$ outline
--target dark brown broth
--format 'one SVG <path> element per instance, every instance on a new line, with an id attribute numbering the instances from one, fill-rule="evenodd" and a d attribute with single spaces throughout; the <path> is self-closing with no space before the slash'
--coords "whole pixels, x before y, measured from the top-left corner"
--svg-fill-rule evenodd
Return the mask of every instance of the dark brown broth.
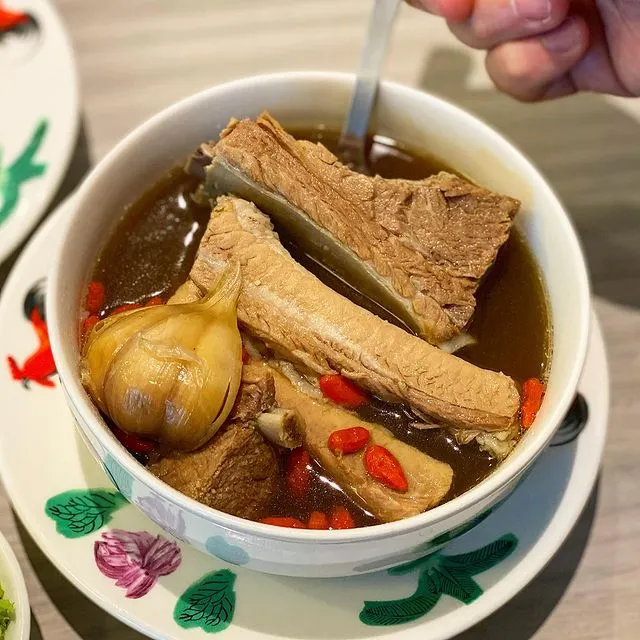
<path id="1" fill-rule="evenodd" d="M 197 186 L 197 181 L 185 175 L 181 169 L 173 169 L 129 208 L 101 254 L 93 277 L 106 285 L 106 309 L 123 304 L 144 300 L 156 295 L 167 297 L 186 279 L 210 214 L 209 209 L 195 204 L 189 196 Z M 549 347 L 548 311 L 542 281 L 535 261 L 523 238 L 515 230 L 500 252 L 496 263 L 478 293 L 478 306 L 469 330 L 479 343 L 458 352 L 460 356 L 482 367 L 502 371 L 520 382 L 530 377 L 544 377 Z M 459 446 L 448 432 L 440 429 L 421 430 L 410 426 L 413 416 L 402 406 L 374 401 L 359 412 L 363 419 L 383 424 L 403 440 L 434 457 L 450 464 L 454 471 L 454 481 L 447 500 L 459 495 L 485 478 L 497 462 L 475 444 Z M 273 505 L 273 515 L 293 516 L 305 520 L 311 510 L 329 511 L 333 505 L 342 504 L 349 508 L 359 526 L 375 524 L 375 519 L 358 507 L 322 474 L 322 470 L 314 464 L 310 494 L 304 501 L 292 498 L 283 486 Z M 383 139 L 369 139 L 369 163 L 373 172 L 389 178 L 421 179 L 443 170 L 454 171 L 431 156 L 417 153 Z M 357 303 L 391 321 L 395 321 L 389 314 L 300 252 L 284 230 L 278 229 L 284 244 L 296 258 L 328 285 Z M 296 137 L 320 141 L 335 152 L 339 134 L 319 129 L 293 131 Z"/>
<path id="2" fill-rule="evenodd" d="M 477 296 L 477 308 L 468 331 L 479 341 L 475 344 L 460 350 L 457 355 L 481 367 L 503 372 L 521 382 L 532 377 L 544 379 L 550 351 L 549 311 L 540 272 L 534 257 L 521 234 L 515 229 L 501 250 L 498 259 L 479 289 Z"/>
<path id="3" fill-rule="evenodd" d="M 155 296 L 169 297 L 181 283 L 185 281 L 195 259 L 196 252 L 210 216 L 210 208 L 197 205 L 190 195 L 200 183 L 197 179 L 186 175 L 180 167 L 170 171 L 156 184 L 129 207 L 101 253 L 96 265 L 93 278 L 105 285 L 105 311 L 124 304 L 137 303 Z"/>

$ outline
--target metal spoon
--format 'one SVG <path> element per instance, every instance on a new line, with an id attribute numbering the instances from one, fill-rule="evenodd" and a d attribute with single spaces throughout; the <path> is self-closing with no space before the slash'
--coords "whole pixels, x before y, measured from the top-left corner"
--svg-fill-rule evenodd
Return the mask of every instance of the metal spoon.
<path id="1" fill-rule="evenodd" d="M 339 155 L 343 162 L 355 170 L 370 175 L 367 163 L 365 146 L 369 120 L 377 92 L 381 67 L 394 20 L 401 0 L 375 0 L 373 12 L 371 16 L 365 45 L 348 114 L 339 140 Z"/>

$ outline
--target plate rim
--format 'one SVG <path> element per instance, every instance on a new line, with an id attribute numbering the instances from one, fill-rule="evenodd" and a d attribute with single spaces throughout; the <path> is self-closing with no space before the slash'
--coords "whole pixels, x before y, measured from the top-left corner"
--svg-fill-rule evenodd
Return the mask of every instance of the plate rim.
<path id="1" fill-rule="evenodd" d="M 69 134 L 59 148 L 55 150 L 55 162 L 49 163 L 48 172 L 52 177 L 49 190 L 41 192 L 45 195 L 22 215 L 23 224 L 18 226 L 8 239 L 3 239 L 2 226 L 0 224 L 0 266 L 4 263 L 38 225 L 43 215 L 47 212 L 59 190 L 70 165 L 80 129 L 80 90 L 77 61 L 69 34 L 58 8 L 51 0 L 39 0 L 35 4 L 46 17 L 48 24 L 57 30 L 63 44 L 64 56 L 67 60 L 71 79 Z M 33 0 L 29 0 L 25 5 L 34 6 Z M 6 238 L 6 229 L 4 233 Z"/>

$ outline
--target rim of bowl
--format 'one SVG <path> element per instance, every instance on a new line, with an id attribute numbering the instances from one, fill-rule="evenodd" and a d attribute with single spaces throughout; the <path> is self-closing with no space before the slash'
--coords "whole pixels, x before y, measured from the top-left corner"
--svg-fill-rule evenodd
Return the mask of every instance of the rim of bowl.
<path id="1" fill-rule="evenodd" d="M 13 622 L 16 630 L 16 640 L 22 640 L 28 638 L 30 631 L 30 618 L 31 614 L 28 593 L 24 577 L 20 565 L 14 552 L 5 536 L 0 531 L 0 561 L 6 569 L 7 575 L 8 583 L 3 585 L 6 592 L 8 586 L 12 592 L 10 596 L 15 608 L 16 616 Z"/>
<path id="2" fill-rule="evenodd" d="M 572 284 L 576 287 L 582 319 L 579 329 L 578 347 L 564 387 L 573 393 L 564 393 L 543 424 L 539 424 L 528 445 L 528 452 L 516 463 L 508 458 L 481 482 L 456 498 L 420 514 L 397 521 L 347 530 L 323 531 L 280 528 L 234 516 L 204 505 L 186 496 L 157 478 L 135 460 L 122 446 L 104 423 L 95 416 L 95 408 L 79 380 L 76 363 L 70 362 L 63 356 L 58 302 L 64 283 L 59 266 L 63 258 L 75 219 L 84 208 L 84 203 L 101 174 L 124 149 L 164 121 L 202 101 L 207 102 L 228 91 L 301 80 L 333 83 L 351 87 L 356 79 L 353 73 L 314 71 L 290 71 L 250 76 L 214 86 L 182 99 L 155 114 L 123 137 L 92 170 L 78 190 L 75 211 L 67 221 L 52 265 L 53 277 L 47 293 L 47 302 L 50 309 L 50 333 L 52 349 L 61 383 L 70 402 L 102 446 L 131 476 L 175 505 L 205 520 L 238 533 L 291 542 L 334 544 L 381 539 L 427 527 L 454 516 L 485 499 L 525 471 L 549 443 L 570 405 L 586 359 L 590 324 L 590 287 L 587 269 L 582 249 L 573 225 L 558 196 L 529 158 L 507 138 L 481 119 L 462 108 L 438 96 L 392 81 L 381 81 L 382 92 L 403 93 L 415 101 L 430 101 L 453 113 L 455 117 L 476 128 L 486 140 L 512 157 L 517 157 L 544 197 L 558 211 L 557 222 L 566 238 L 566 247 L 579 274 L 579 281 Z"/>

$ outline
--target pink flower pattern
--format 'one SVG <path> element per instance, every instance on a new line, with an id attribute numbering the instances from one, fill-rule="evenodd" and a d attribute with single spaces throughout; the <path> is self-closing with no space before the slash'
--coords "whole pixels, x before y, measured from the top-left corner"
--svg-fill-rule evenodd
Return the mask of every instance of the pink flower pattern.
<path id="1" fill-rule="evenodd" d="M 155 584 L 158 578 L 173 573 L 181 563 L 181 552 L 178 545 L 160 535 L 154 536 L 144 531 L 134 532 L 115 529 L 102 534 L 102 539 L 94 544 L 94 554 L 97 567 L 105 576 L 116 580 L 116 585 L 126 589 L 126 597 L 135 599 L 145 596 Z"/>

